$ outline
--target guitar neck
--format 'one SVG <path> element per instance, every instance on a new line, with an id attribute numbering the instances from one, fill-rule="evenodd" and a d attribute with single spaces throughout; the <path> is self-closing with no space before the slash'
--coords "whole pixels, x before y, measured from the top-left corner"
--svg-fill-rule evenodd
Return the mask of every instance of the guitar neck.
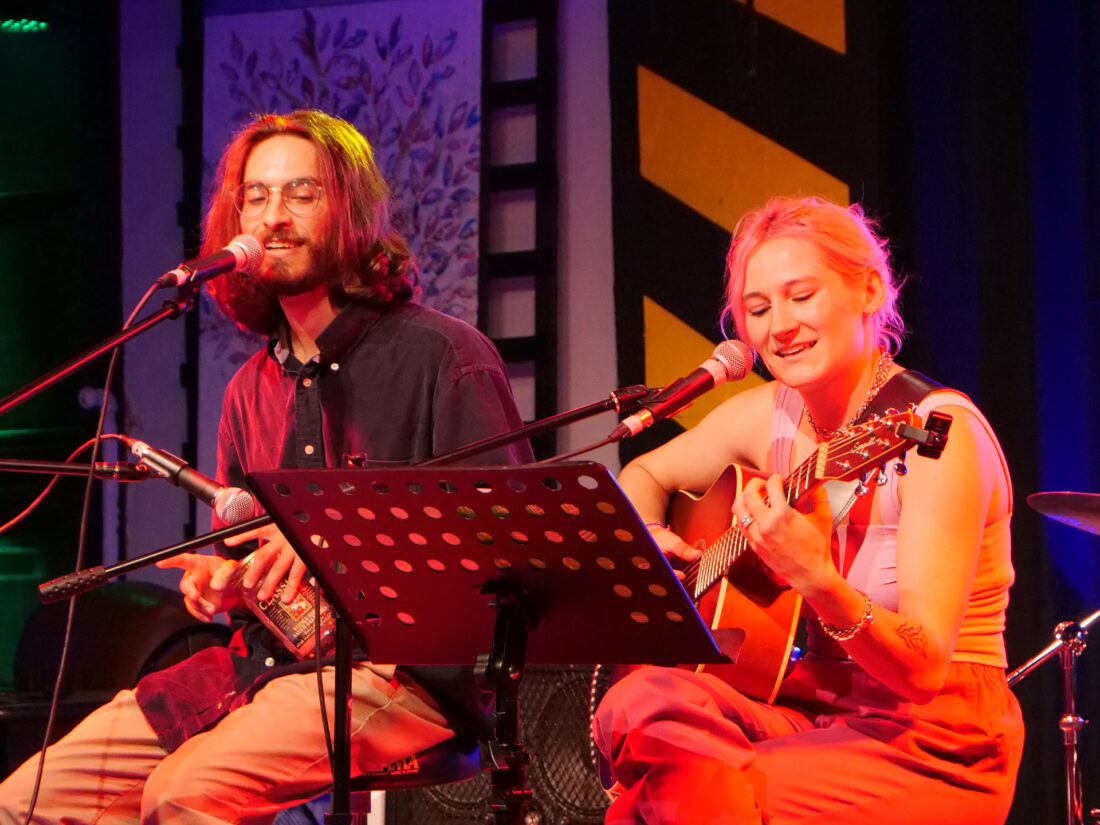
<path id="1" fill-rule="evenodd" d="M 783 484 L 786 501 L 793 506 L 826 480 L 865 479 L 877 465 L 882 479 L 886 461 L 903 453 L 912 444 L 918 444 L 922 455 L 937 458 L 945 446 L 950 417 L 937 413 L 929 415 L 929 430 L 915 428 L 914 407 L 906 411 L 889 411 L 885 416 L 873 416 L 863 423 L 847 428 L 831 440 L 822 444 L 786 478 Z M 696 601 L 727 574 L 748 547 L 747 541 L 738 524 L 733 524 L 705 548 L 700 559 L 685 572 L 684 586 Z"/>
<path id="2" fill-rule="evenodd" d="M 685 573 L 684 584 L 686 590 L 696 602 L 719 581 L 729 573 L 731 568 L 748 548 L 748 543 L 738 524 L 734 523 L 708 546 L 694 565 Z M 818 471 L 827 451 L 827 444 L 821 444 L 811 456 L 796 468 L 783 482 L 785 498 L 788 504 L 792 505 L 798 502 L 821 482 Z"/>

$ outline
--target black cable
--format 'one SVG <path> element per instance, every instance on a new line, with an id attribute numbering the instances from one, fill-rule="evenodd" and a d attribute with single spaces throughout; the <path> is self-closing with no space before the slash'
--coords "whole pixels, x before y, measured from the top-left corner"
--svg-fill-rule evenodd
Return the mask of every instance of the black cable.
<path id="1" fill-rule="evenodd" d="M 95 466 L 106 417 L 110 405 L 111 389 L 121 349 L 116 348 L 112 353 L 105 379 L 103 397 L 97 422 L 86 480 L 79 527 L 75 567 L 76 571 L 83 568 L 87 537 L 88 520 L 95 477 Z M 61 653 L 42 745 L 39 755 L 36 774 L 23 825 L 30 825 L 40 789 L 44 771 L 44 765 L 47 747 L 51 739 L 59 703 L 62 682 L 67 664 L 75 612 L 75 598 L 69 604 Z M 128 328 L 157 289 L 155 284 L 149 288 L 125 322 L 122 329 Z"/>

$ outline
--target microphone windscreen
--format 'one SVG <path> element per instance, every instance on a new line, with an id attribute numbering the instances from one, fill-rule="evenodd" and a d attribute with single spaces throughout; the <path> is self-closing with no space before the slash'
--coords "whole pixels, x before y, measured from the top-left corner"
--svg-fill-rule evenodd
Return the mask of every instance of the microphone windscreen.
<path id="1" fill-rule="evenodd" d="M 255 500 L 249 492 L 237 487 L 225 487 L 218 492 L 213 502 L 213 509 L 221 521 L 228 525 L 238 524 L 256 516 L 256 505 Z"/>
<path id="2" fill-rule="evenodd" d="M 240 264 L 240 256 L 237 256 L 239 264 L 236 270 L 244 274 L 251 275 L 256 273 L 263 261 L 265 253 L 262 245 L 254 236 L 247 234 L 240 234 L 233 239 L 226 248 L 234 247 L 243 253 L 244 261 Z"/>
<path id="3" fill-rule="evenodd" d="M 724 340 L 717 345 L 710 357 L 724 366 L 726 373 L 725 381 L 715 383 L 717 385 L 729 381 L 736 381 L 745 377 L 749 370 L 753 360 L 750 348 L 740 340 Z"/>

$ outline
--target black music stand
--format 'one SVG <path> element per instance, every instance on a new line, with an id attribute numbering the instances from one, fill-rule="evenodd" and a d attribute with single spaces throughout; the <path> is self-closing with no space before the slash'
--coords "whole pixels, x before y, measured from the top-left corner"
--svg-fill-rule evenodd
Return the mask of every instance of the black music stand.
<path id="1" fill-rule="evenodd" d="M 518 688 L 524 664 L 683 664 L 728 662 L 633 507 L 605 467 L 591 461 L 517 466 L 378 467 L 314 470 L 277 470 L 249 474 L 250 486 L 314 575 L 348 629 L 374 662 L 409 665 L 476 665 L 496 695 L 494 738 L 487 747 L 492 770 L 492 807 L 498 823 L 521 823 L 528 791 L 524 787 L 526 756 L 518 740 Z"/>

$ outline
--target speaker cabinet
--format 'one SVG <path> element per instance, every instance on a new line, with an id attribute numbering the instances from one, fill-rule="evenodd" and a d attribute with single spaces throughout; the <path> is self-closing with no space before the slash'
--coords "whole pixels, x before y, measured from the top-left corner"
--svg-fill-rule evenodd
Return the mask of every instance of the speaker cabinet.
<path id="1" fill-rule="evenodd" d="M 527 807 L 529 825 L 601 825 L 608 802 L 592 762 L 589 733 L 589 695 L 592 667 L 530 667 L 525 669 L 520 689 L 520 740 L 531 758 L 526 781 L 534 793 Z M 454 784 L 386 793 L 386 825 L 484 825 L 489 814 L 490 785 L 488 772 L 483 772 L 472 780 Z"/>

